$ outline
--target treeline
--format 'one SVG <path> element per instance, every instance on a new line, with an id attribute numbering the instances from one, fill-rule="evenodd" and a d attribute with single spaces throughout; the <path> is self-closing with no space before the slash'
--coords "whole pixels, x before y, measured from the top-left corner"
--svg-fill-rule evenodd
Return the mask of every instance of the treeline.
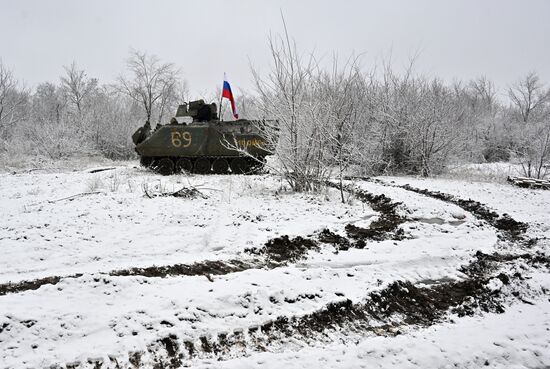
<path id="1" fill-rule="evenodd" d="M 111 84 L 100 84 L 98 80 L 90 77 L 74 63 L 64 67 L 64 73 L 58 81 L 41 83 L 32 90 L 26 88 L 18 81 L 13 72 L 0 63 L 0 156 L 4 164 L 43 158 L 55 160 L 71 157 L 98 155 L 113 159 L 127 159 L 135 156 L 130 135 L 148 119 L 152 124 L 163 122 L 168 114 L 173 114 L 179 102 L 185 98 L 185 85 L 180 76 L 180 72 L 172 63 L 162 63 L 157 57 L 136 51 L 132 51 L 127 61 L 127 71 Z"/>
<path id="2" fill-rule="evenodd" d="M 278 159 L 276 167 L 296 190 L 311 190 L 326 177 L 355 170 L 370 174 L 415 174 L 428 176 L 440 173 L 451 162 L 476 162 L 513 161 L 521 163 L 527 176 L 541 178 L 549 174 L 550 148 L 550 91 L 533 71 L 522 77 L 505 91 L 506 99 L 499 99 L 493 83 L 483 77 L 471 81 L 450 83 L 415 73 L 413 64 L 402 72 L 397 72 L 388 65 L 369 71 L 361 65 L 358 58 L 351 58 L 342 63 L 335 57 L 329 67 L 322 67 L 311 54 L 301 53 L 289 38 L 273 38 L 269 40 L 272 63 L 266 74 L 252 69 L 255 90 L 236 97 L 241 116 L 265 120 L 262 127 Z M 142 52 L 132 51 L 127 61 L 127 69 L 113 84 L 101 84 L 74 64 L 65 67 L 65 72 L 58 81 L 42 83 L 31 91 L 20 84 L 13 72 L 0 63 L 0 155 L 4 164 L 21 157 L 31 158 L 46 157 L 54 160 L 80 155 L 99 155 L 114 159 L 126 159 L 134 156 L 131 133 L 147 119 L 152 123 L 165 123 L 181 102 L 187 99 L 186 87 L 177 66 Z"/>
<path id="3" fill-rule="evenodd" d="M 414 63 L 400 74 L 386 64 L 379 70 L 366 71 L 355 57 L 342 63 L 335 57 L 329 67 L 322 67 L 311 54 L 301 53 L 288 37 L 269 39 L 272 63 L 269 73 L 261 74 L 253 70 L 256 89 L 254 104 L 247 104 L 256 108 L 255 115 L 276 120 L 262 126 L 281 163 L 281 171 L 294 189 L 303 190 L 314 188 L 325 179 L 336 174 L 341 177 L 352 168 L 367 174 L 410 174 L 428 176 L 441 173 L 450 162 L 466 162 L 471 163 L 509 161 L 520 163 L 525 176 L 542 178 L 550 174 L 550 91 L 534 72 L 529 73 L 507 89 L 508 101 L 499 100 L 493 83 L 484 77 L 466 82 L 445 83 L 440 79 L 414 73 Z"/>

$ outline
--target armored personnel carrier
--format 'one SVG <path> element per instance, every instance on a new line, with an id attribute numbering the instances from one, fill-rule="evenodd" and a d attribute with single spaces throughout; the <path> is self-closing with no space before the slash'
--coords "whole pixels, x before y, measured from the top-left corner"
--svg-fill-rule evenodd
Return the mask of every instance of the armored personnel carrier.
<path id="1" fill-rule="evenodd" d="M 205 104 L 203 100 L 197 100 L 179 106 L 175 117 L 166 125 L 158 125 L 153 132 L 148 121 L 135 132 L 132 137 L 136 151 L 139 155 L 141 164 L 154 170 L 161 174 L 166 175 L 183 171 L 205 174 L 210 173 L 252 173 L 261 170 L 265 162 L 265 157 L 271 153 L 266 148 L 266 142 L 257 126 L 251 121 L 244 119 L 227 122 L 219 120 L 216 109 L 216 104 Z"/>

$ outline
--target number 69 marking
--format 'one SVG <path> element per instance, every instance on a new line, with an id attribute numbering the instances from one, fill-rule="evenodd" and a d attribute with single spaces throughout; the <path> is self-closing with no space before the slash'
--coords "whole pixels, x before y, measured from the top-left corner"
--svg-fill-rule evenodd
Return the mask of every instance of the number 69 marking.
<path id="1" fill-rule="evenodd" d="M 174 147 L 181 147 L 185 148 L 190 146 L 192 142 L 192 137 L 190 133 L 186 131 L 182 132 L 173 131 L 172 133 L 171 131 L 171 142 Z"/>

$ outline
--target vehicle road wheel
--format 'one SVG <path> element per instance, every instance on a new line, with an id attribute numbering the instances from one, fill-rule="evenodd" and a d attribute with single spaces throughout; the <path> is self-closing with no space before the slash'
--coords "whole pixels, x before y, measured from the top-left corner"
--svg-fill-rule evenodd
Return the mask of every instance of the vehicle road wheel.
<path id="1" fill-rule="evenodd" d="M 156 172 L 163 175 L 169 175 L 174 173 L 174 165 L 173 161 L 169 158 L 163 158 L 156 162 L 153 166 Z"/>
<path id="2" fill-rule="evenodd" d="M 229 166 L 227 160 L 222 158 L 219 158 L 214 161 L 212 166 L 213 168 L 213 172 L 217 174 L 224 174 L 228 172 Z"/>
<path id="3" fill-rule="evenodd" d="M 208 158 L 199 158 L 195 161 L 194 168 L 195 172 L 203 174 L 209 173 L 211 170 L 211 164 Z"/>
<path id="4" fill-rule="evenodd" d="M 152 165 L 153 161 L 153 157 L 143 156 L 141 157 L 140 158 L 140 164 L 144 167 L 148 168 Z"/>
<path id="5" fill-rule="evenodd" d="M 176 163 L 176 172 L 182 172 L 182 171 L 190 173 L 191 172 L 193 168 L 193 164 L 191 160 L 186 158 L 180 158 Z"/>
<path id="6" fill-rule="evenodd" d="M 232 173 L 237 174 L 242 174 L 247 172 L 249 168 L 247 161 L 244 158 L 240 157 L 236 158 L 231 161 L 231 167 Z"/>

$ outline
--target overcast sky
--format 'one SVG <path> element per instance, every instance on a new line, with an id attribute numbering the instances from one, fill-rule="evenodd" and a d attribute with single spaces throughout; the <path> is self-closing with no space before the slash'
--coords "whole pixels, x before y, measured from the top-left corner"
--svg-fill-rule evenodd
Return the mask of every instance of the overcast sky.
<path id="1" fill-rule="evenodd" d="M 361 52 L 364 67 L 368 68 L 391 54 L 394 65 L 399 68 L 405 65 L 410 56 L 421 53 L 416 66 L 420 72 L 448 80 L 473 78 L 484 74 L 503 88 L 529 71 L 534 70 L 546 81 L 550 82 L 550 0 L 469 0 L 335 1 L 265 0 L 175 1 L 97 0 L 0 0 L 0 59 L 30 86 L 45 81 L 57 81 L 63 72 L 62 66 L 74 61 L 91 76 L 107 84 L 124 70 L 124 62 L 131 48 L 152 53 L 179 66 L 193 93 L 208 93 L 214 91 L 226 72 L 234 90 L 251 87 L 250 61 L 261 70 L 267 68 L 269 61 L 267 38 L 270 33 L 282 33 L 280 10 L 284 13 L 289 31 L 302 51 L 315 50 L 318 55 L 328 57 L 335 51 L 342 57 Z"/>

